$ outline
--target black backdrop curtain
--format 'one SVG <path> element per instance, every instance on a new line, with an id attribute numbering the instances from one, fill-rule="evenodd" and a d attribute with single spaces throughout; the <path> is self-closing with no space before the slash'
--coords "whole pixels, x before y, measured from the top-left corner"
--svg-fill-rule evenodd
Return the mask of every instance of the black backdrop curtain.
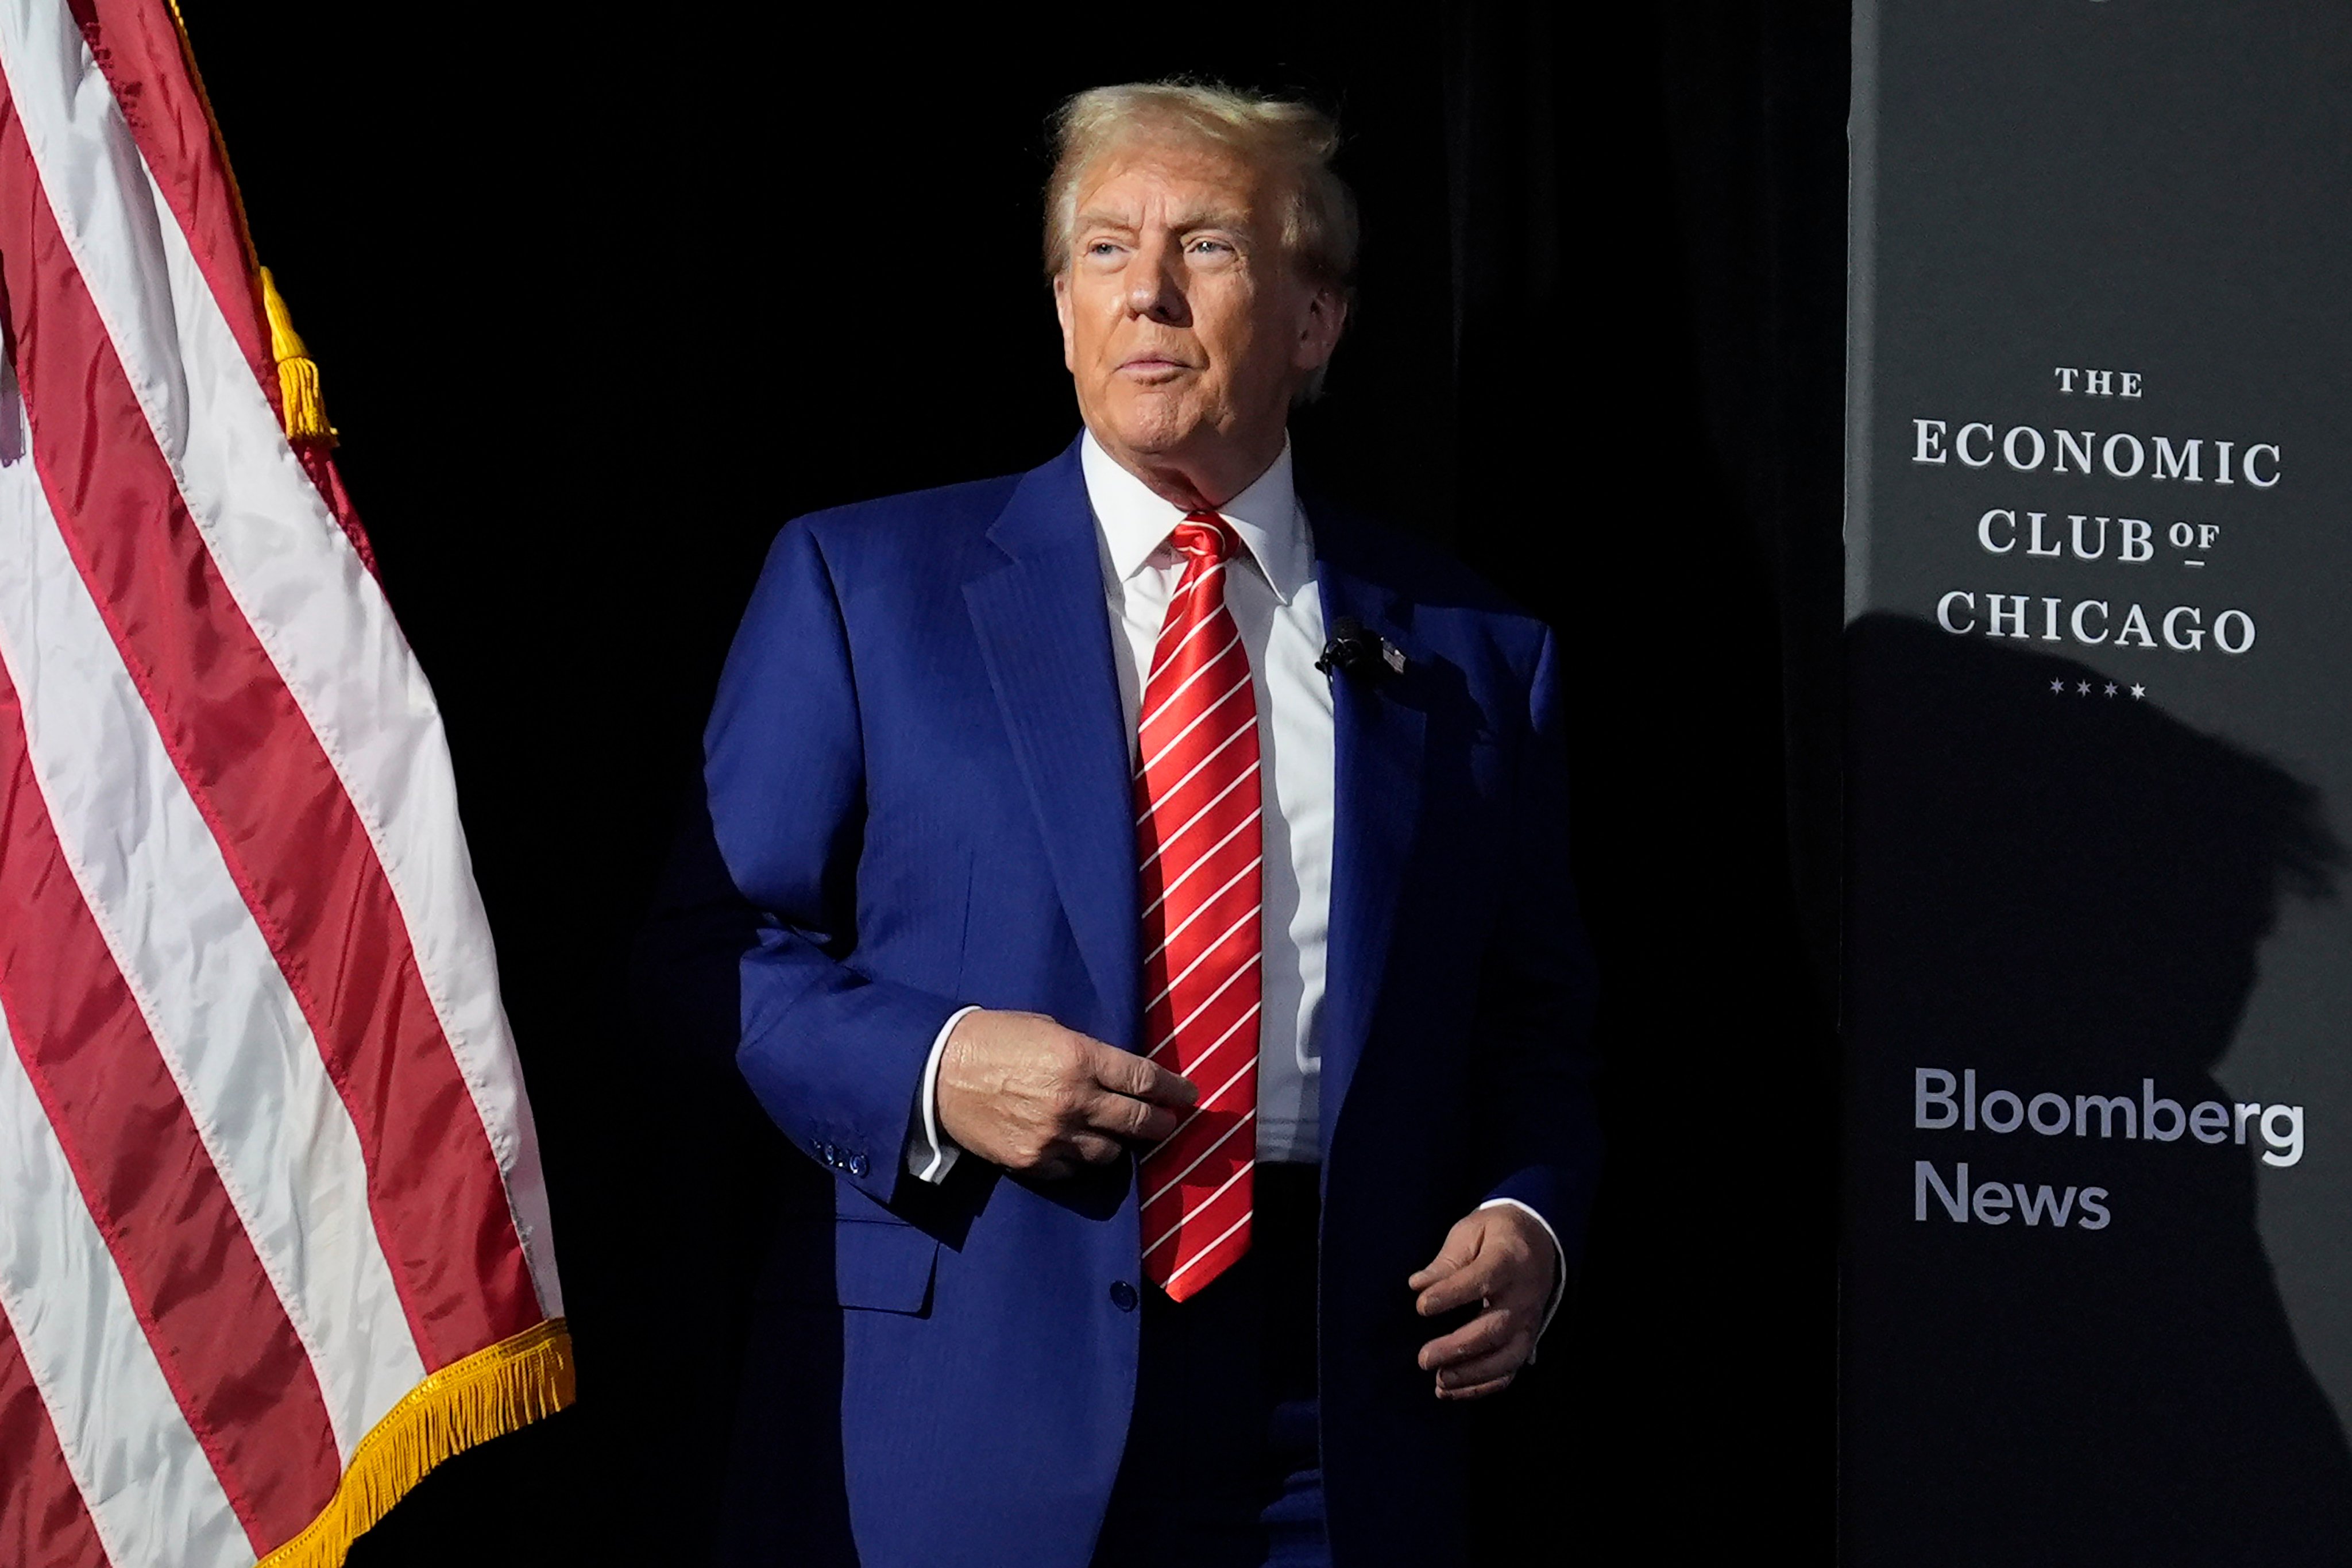
<path id="1" fill-rule="evenodd" d="M 1077 87 L 1180 72 L 1306 93 L 1341 113 L 1368 232 L 1357 323 L 1297 443 L 1317 484 L 1449 545 L 1557 625 L 1572 654 L 1578 874 L 1603 971 L 1610 1162 L 1590 1264 L 1537 1372 L 1484 1415 L 1494 1531 L 1533 1524 L 1531 1561 L 1685 1561 L 1771 1542 L 1828 1560 L 1834 1492 L 1836 721 L 1847 9 L 1842 5 L 1255 8 L 952 22 L 894 8 L 674 7 L 656 15 L 520 5 L 449 12 L 184 0 L 257 231 L 317 357 L 390 595 L 439 693 L 543 1140 L 582 1374 L 576 1411 L 446 1466 L 353 1552 L 354 1564 L 694 1561 L 705 1541 L 728 1430 L 740 1303 L 761 1247 L 761 1169 L 788 1153 L 730 1083 L 700 1079 L 629 1021 L 621 974 L 676 812 L 723 647 L 773 530 L 813 507 L 1034 465 L 1076 430 L 1036 253 L 1046 113 Z"/>

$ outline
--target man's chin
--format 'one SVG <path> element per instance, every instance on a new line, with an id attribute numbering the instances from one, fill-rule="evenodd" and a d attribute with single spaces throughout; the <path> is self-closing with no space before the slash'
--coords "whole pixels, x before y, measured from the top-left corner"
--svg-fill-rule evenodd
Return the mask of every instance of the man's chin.
<path id="1" fill-rule="evenodd" d="M 1216 410 L 1192 388 L 1148 388 L 1148 384 L 1129 388 L 1115 388 L 1096 411 L 1110 435 L 1135 455 L 1171 456 L 1216 437 Z"/>
<path id="2" fill-rule="evenodd" d="M 1138 458 L 1166 458 L 1179 455 L 1195 446 L 1203 433 L 1206 422 L 1186 411 L 1167 408 L 1114 410 L 1099 436 L 1108 437 L 1107 443 Z"/>

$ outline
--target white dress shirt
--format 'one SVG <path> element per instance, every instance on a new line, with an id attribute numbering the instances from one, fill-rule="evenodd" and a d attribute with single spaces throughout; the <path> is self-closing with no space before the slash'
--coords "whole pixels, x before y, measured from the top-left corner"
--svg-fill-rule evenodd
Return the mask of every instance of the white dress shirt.
<path id="1" fill-rule="evenodd" d="M 1315 1163 L 1319 1157 L 1318 1021 L 1324 994 L 1334 805 L 1333 695 L 1328 676 L 1315 667 L 1326 639 L 1311 537 L 1295 493 L 1288 443 L 1274 465 L 1219 511 L 1244 542 L 1246 558 L 1225 574 L 1225 599 L 1249 658 L 1260 725 L 1264 908 L 1256 1156 L 1262 1162 Z M 1081 468 L 1096 523 L 1118 683 L 1133 765 L 1145 682 L 1171 596 L 1181 580 L 1185 562 L 1171 540 L 1184 513 L 1117 463 L 1087 434 L 1081 441 Z M 943 1180 L 958 1152 L 936 1125 L 936 1074 L 948 1036 L 967 1008 L 950 1018 L 934 1043 L 921 1090 L 923 1115 L 908 1138 L 908 1167 L 929 1181 Z"/>
<path id="2" fill-rule="evenodd" d="M 1330 679 L 1316 668 L 1326 637 L 1311 531 L 1294 491 L 1292 453 L 1288 442 L 1265 473 L 1218 510 L 1243 542 L 1247 558 L 1225 574 L 1225 599 L 1248 655 L 1260 721 L 1264 901 L 1256 1158 L 1263 1163 L 1319 1161 L 1319 1016 L 1324 995 L 1335 803 L 1334 699 Z M 1117 675 L 1132 766 L 1147 676 L 1170 599 L 1181 579 L 1185 562 L 1170 540 L 1186 514 L 1116 462 L 1087 433 L 1081 442 L 1081 468 L 1097 529 Z M 960 1152 L 937 1125 L 936 1079 L 945 1044 L 968 1007 L 949 1018 L 933 1043 L 906 1153 L 908 1169 L 928 1182 L 941 1182 Z M 1528 1213 L 1550 1231 L 1549 1223 L 1526 1204 L 1497 1198 Z M 1560 1295 L 1556 1284 L 1545 1326 Z"/>
<path id="3" fill-rule="evenodd" d="M 1224 574 L 1224 597 L 1249 660 L 1258 714 L 1263 805 L 1263 942 L 1256 1155 L 1261 1162 L 1315 1163 L 1319 1156 L 1318 1093 L 1321 1058 L 1315 1030 L 1324 994 L 1334 805 L 1334 697 L 1328 675 L 1315 668 L 1326 637 L 1309 530 L 1295 496 L 1287 443 L 1265 475 L 1219 510 L 1243 542 L 1247 556 Z M 1108 457 L 1088 434 L 1081 444 L 1082 468 L 1097 521 L 1118 683 L 1133 767 L 1144 686 L 1169 605 L 1186 567 L 1171 537 L 1185 514 Z"/>

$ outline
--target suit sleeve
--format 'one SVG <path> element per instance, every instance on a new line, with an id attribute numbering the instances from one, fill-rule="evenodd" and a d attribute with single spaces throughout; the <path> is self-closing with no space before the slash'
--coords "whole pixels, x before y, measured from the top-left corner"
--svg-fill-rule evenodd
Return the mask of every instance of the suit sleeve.
<path id="1" fill-rule="evenodd" d="M 736 1065 L 772 1120 L 803 1150 L 879 1202 L 888 1203 L 906 1172 L 904 1154 L 930 1049 L 958 1002 L 873 977 L 856 962 L 856 879 L 866 815 L 861 721 L 849 644 L 833 574 L 812 527 L 795 522 L 779 535 L 730 650 L 705 738 L 701 800 L 667 879 L 654 922 L 663 932 L 665 985 L 689 993 L 666 998 L 667 1013 L 699 1016 L 705 1038 L 730 1033 Z"/>
<path id="2" fill-rule="evenodd" d="M 1594 976 L 1570 868 L 1566 757 L 1556 641 L 1547 629 L 1528 683 L 1527 724 L 1513 775 L 1510 873 L 1483 973 L 1480 994 L 1481 1103 L 1489 1108 L 1486 1146 L 1492 1163 L 1487 1199 L 1525 1203 L 1549 1225 L 1571 1267 L 1580 1255 L 1598 1176 L 1601 1139 L 1592 1090 L 1596 1064 L 1592 1045 Z"/>

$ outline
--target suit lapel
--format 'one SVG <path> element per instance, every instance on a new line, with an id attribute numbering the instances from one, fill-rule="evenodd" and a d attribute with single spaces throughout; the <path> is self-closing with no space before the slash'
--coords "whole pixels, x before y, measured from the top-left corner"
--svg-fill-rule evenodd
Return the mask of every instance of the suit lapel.
<path id="1" fill-rule="evenodd" d="M 1322 1060 L 1318 1121 L 1327 1156 L 1339 1113 L 1367 1040 L 1393 936 L 1403 875 L 1421 812 L 1427 715 L 1414 700 L 1414 665 L 1409 662 L 1405 674 L 1387 679 L 1334 672 L 1335 807 L 1331 901 L 1325 999 L 1320 1026 Z M 1318 577 L 1327 627 L 1351 615 L 1417 660 L 1419 652 L 1394 592 L 1360 574 L 1342 547 L 1345 534 L 1318 526 Z"/>
<path id="2" fill-rule="evenodd" d="M 1127 740 L 1118 690 L 1095 528 L 1075 445 L 1061 458 L 1026 475 L 987 536 L 1007 560 L 965 583 L 964 592 L 987 670 L 1032 802 L 1076 943 L 1112 1023 L 1111 1042 L 1130 1046 L 1138 1028 L 1139 977 L 1137 854 Z"/>

